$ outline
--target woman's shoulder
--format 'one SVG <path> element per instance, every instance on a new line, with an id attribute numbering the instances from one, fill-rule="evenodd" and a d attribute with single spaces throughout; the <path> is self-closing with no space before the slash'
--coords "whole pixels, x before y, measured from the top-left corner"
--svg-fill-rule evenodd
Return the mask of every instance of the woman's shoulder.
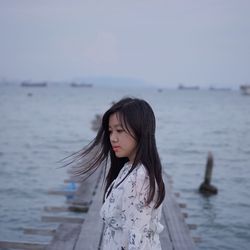
<path id="1" fill-rule="evenodd" d="M 148 174 L 146 167 L 141 163 L 139 163 L 136 168 L 136 170 L 139 176 L 140 175 L 147 176 Z"/>
<path id="2" fill-rule="evenodd" d="M 148 191 L 149 185 L 149 178 L 146 167 L 142 164 L 138 164 L 133 170 L 128 177 L 125 186 L 128 185 L 127 187 L 131 187 L 133 191 L 137 193 L 138 194 L 145 193 L 145 195 Z"/>
<path id="3" fill-rule="evenodd" d="M 143 164 L 139 163 L 132 172 L 131 174 L 131 178 L 138 180 L 147 180 L 149 178 L 148 173 L 146 168 Z"/>

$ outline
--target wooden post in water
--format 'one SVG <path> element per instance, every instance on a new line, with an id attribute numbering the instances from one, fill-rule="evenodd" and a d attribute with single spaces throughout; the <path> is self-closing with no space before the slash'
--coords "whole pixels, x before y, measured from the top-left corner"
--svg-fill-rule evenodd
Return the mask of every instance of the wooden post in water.
<path id="1" fill-rule="evenodd" d="M 203 194 L 208 195 L 216 194 L 218 193 L 218 189 L 215 186 L 211 185 L 212 172 L 213 164 L 213 157 L 211 152 L 209 152 L 208 155 L 207 161 L 205 174 L 204 181 L 200 186 L 199 188 L 199 192 Z"/>

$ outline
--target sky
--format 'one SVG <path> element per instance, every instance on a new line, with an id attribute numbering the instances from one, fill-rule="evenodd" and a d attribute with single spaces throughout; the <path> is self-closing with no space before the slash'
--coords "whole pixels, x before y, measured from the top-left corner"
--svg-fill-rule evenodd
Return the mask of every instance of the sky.
<path id="1" fill-rule="evenodd" d="M 189 85 L 231 87 L 250 82 L 250 0 L 244 0 L 80 0 L 0 0 L 0 80 L 65 81 L 87 77 L 99 77 L 103 76 L 136 78 L 154 86 L 172 87 L 180 84 Z"/>

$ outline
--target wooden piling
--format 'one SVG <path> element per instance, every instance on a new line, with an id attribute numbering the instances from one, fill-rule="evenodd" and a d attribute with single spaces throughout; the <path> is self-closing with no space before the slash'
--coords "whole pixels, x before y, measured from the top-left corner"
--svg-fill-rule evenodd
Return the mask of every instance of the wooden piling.
<path id="1" fill-rule="evenodd" d="M 211 195 L 216 194 L 218 193 L 218 189 L 214 186 L 211 183 L 212 176 L 213 162 L 214 162 L 212 153 L 210 151 L 208 154 L 206 167 L 204 179 L 203 183 L 201 184 L 199 188 L 199 192 L 205 195 Z"/>

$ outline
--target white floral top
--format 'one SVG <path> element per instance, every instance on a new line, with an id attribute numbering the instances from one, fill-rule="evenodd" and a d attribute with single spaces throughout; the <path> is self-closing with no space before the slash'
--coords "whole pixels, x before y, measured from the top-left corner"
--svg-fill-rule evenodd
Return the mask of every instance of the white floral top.
<path id="1" fill-rule="evenodd" d="M 147 196 L 149 191 L 149 179 L 146 168 L 141 164 L 136 167 L 118 187 L 117 185 L 126 175 L 131 168 L 131 164 L 126 163 L 117 177 L 110 186 L 105 195 L 105 201 L 101 209 L 100 214 L 105 223 L 105 227 L 103 236 L 102 247 L 103 250 L 161 250 L 161 247 L 159 237 L 159 233 L 163 230 L 163 226 L 160 224 L 160 220 L 162 207 L 161 204 L 156 210 L 154 207 L 156 201 L 155 197 L 153 201 L 148 205 L 146 205 Z"/>

